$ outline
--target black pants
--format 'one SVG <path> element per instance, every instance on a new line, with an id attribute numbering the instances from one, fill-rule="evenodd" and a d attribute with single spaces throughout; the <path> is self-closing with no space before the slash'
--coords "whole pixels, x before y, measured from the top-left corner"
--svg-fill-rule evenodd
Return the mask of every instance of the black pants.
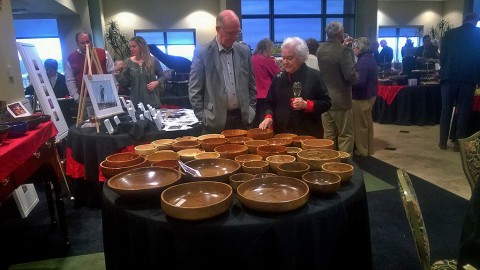
<path id="1" fill-rule="evenodd" d="M 243 122 L 242 117 L 241 110 L 239 109 L 234 109 L 236 110 L 231 110 L 227 111 L 227 117 L 225 126 L 224 130 L 231 129 L 242 129 L 246 130 L 247 129 L 247 125 Z"/>

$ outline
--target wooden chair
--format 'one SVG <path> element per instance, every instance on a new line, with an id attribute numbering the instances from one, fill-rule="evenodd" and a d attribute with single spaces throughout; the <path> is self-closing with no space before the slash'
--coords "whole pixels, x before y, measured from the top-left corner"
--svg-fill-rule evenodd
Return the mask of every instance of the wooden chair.
<path id="1" fill-rule="evenodd" d="M 461 158 L 463 169 L 471 188 L 472 192 L 475 186 L 476 181 L 480 178 L 480 131 L 467 138 L 459 139 L 459 146 Z"/>

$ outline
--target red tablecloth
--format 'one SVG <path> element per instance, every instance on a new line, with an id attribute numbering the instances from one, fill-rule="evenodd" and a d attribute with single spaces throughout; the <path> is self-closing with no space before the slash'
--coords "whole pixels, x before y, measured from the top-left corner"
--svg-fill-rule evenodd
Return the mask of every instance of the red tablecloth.
<path id="1" fill-rule="evenodd" d="M 378 93 L 377 95 L 381 97 L 386 101 L 388 105 L 392 105 L 391 104 L 400 90 L 407 86 L 403 85 L 404 86 L 394 86 L 378 85 Z"/>
<path id="2" fill-rule="evenodd" d="M 480 96 L 474 96 L 473 102 L 472 111 L 479 112 L 480 112 Z"/>
<path id="3" fill-rule="evenodd" d="M 52 121 L 48 121 L 39 125 L 33 130 L 28 131 L 23 137 L 15 138 L 9 138 L 5 139 L 0 147 L 0 179 L 3 179 L 11 173 L 19 166 L 29 159 L 40 146 L 58 133 L 56 128 Z"/>

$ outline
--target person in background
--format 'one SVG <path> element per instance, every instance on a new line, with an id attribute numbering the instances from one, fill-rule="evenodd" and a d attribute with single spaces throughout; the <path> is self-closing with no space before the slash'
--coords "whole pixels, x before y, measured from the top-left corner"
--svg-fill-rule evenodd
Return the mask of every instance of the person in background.
<path id="1" fill-rule="evenodd" d="M 379 54 L 380 65 L 382 66 L 383 65 L 385 70 L 389 70 L 391 68 L 391 64 L 393 60 L 393 49 L 387 45 L 387 41 L 385 40 L 381 40 L 380 43 L 380 47 L 381 45 L 382 49 Z"/>
<path id="2" fill-rule="evenodd" d="M 286 70 L 273 78 L 266 100 L 266 114 L 264 120 L 260 123 L 259 128 L 264 129 L 273 127 L 275 133 L 292 133 L 300 135 L 310 135 L 319 138 L 323 138 L 323 132 L 321 120 L 321 114 L 327 111 L 331 106 L 331 102 L 320 72 L 307 66 L 305 62 L 308 56 L 308 49 L 305 41 L 297 37 L 290 37 L 285 39 L 281 46 L 283 63 Z M 296 82 L 301 83 L 301 88 L 300 97 L 294 97 L 293 86 Z"/>
<path id="3" fill-rule="evenodd" d="M 58 62 L 54 59 L 47 59 L 44 61 L 44 65 L 46 72 L 47 76 L 54 92 L 56 98 L 64 98 L 69 96 L 69 92 L 66 85 L 66 80 L 64 75 L 58 73 Z M 28 95 L 33 95 L 34 93 L 33 85 L 29 85 L 26 89 L 25 94 Z"/>
<path id="4" fill-rule="evenodd" d="M 372 42 L 372 48 L 374 55 L 374 57 L 377 63 L 377 65 L 380 65 L 381 61 L 380 58 L 380 54 L 378 50 L 380 46 L 379 42 L 376 40 Z"/>
<path id="5" fill-rule="evenodd" d="M 439 57 L 439 53 L 438 46 L 436 46 L 432 43 L 432 39 L 430 35 L 425 35 L 423 38 L 423 45 L 417 48 L 415 52 L 415 57 L 418 59 L 422 58 L 431 59 L 438 59 Z"/>
<path id="6" fill-rule="evenodd" d="M 279 67 L 272 56 L 273 47 L 274 45 L 270 39 L 266 38 L 259 41 L 254 51 L 252 58 L 253 69 L 255 77 L 255 83 L 257 91 L 256 99 L 257 97 L 256 114 L 255 121 L 253 122 L 253 126 L 258 126 L 260 122 L 260 118 L 264 115 L 263 113 L 265 109 L 265 99 L 267 95 L 273 77 L 281 71 Z"/>
<path id="7" fill-rule="evenodd" d="M 163 72 L 160 61 L 150 54 L 148 45 L 143 37 L 139 36 L 136 36 L 130 39 L 129 44 L 131 55 L 132 56 L 125 61 L 116 61 L 115 66 L 115 76 L 121 86 L 130 88 L 130 98 L 136 107 L 141 101 L 146 108 L 148 104 L 155 108 L 160 108 L 161 104 L 160 98 L 160 94 L 164 89 L 164 82 L 165 78 Z"/>
<path id="8" fill-rule="evenodd" d="M 92 45 L 91 36 L 87 32 L 83 31 L 76 34 L 76 40 L 78 49 L 70 54 L 65 62 L 64 68 L 66 83 L 70 96 L 72 96 L 76 102 L 78 102 L 84 73 L 84 66 L 86 55 L 86 47 Z M 112 73 L 114 70 L 114 63 L 110 55 L 106 50 L 99 48 L 95 48 L 96 53 L 97 53 L 102 70 L 98 71 L 92 62 L 92 74 L 103 74 Z"/>
<path id="9" fill-rule="evenodd" d="M 305 62 L 307 66 L 314 69 L 319 70 L 318 61 L 316 55 L 317 50 L 319 46 L 319 42 L 315 39 L 314 38 L 310 38 L 305 41 L 307 45 L 309 52 L 309 54 L 307 59 Z"/>
<path id="10" fill-rule="evenodd" d="M 359 77 L 358 81 L 352 88 L 352 105 L 355 147 L 355 154 L 362 156 L 368 156 L 374 154 L 373 139 L 374 135 L 372 113 L 372 109 L 375 102 L 378 89 L 378 70 L 376 62 L 373 55 L 371 45 L 369 39 L 365 37 L 361 37 L 353 41 L 353 53 L 357 56 L 358 60 L 355 67 Z"/>
<path id="11" fill-rule="evenodd" d="M 240 44 L 235 40 L 241 35 L 240 20 L 233 10 L 222 10 L 216 18 L 216 37 L 208 43 L 195 49 L 189 79 L 189 99 L 196 116 L 203 125 L 203 133 L 219 133 L 225 129 L 248 129 L 255 118 L 256 106 L 256 91 L 251 52 L 248 46 Z"/>
<path id="12" fill-rule="evenodd" d="M 323 79 L 327 87 L 332 103 L 330 110 L 322 114 L 322 120 L 326 138 L 337 142 L 337 149 L 352 154 L 354 146 L 354 136 L 352 106 L 352 85 L 356 83 L 358 76 L 354 67 L 354 55 L 352 50 L 344 40 L 344 30 L 343 26 L 340 22 L 334 21 L 326 26 L 327 41 L 320 44 L 317 54 L 318 63 L 323 75 Z"/>
<path id="13" fill-rule="evenodd" d="M 416 49 L 411 39 L 407 38 L 405 45 L 403 46 L 401 50 L 402 60 L 402 74 L 406 75 L 411 78 L 411 72 L 416 66 L 415 53 Z"/>
<path id="14" fill-rule="evenodd" d="M 440 55 L 440 80 L 442 103 L 442 107 L 440 119 L 440 125 L 439 148 L 443 150 L 447 150 L 447 144 L 449 133 L 454 135 L 454 151 L 458 151 L 458 139 L 468 137 L 467 133 L 476 85 L 480 83 L 480 29 L 476 27 L 479 17 L 476 13 L 468 13 L 463 21 L 463 25 L 446 32 L 441 44 L 442 51 Z M 450 130 L 450 126 L 453 108 L 456 107 L 456 126 L 455 130 Z"/>

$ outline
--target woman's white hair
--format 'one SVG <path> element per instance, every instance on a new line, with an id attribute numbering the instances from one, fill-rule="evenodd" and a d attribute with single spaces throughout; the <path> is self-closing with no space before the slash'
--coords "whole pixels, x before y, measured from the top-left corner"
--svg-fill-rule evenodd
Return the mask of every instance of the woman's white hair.
<path id="1" fill-rule="evenodd" d="M 308 47 L 305 41 L 302 39 L 298 37 L 287 37 L 283 42 L 281 46 L 281 49 L 288 48 L 293 49 L 296 53 L 299 59 L 303 62 L 307 60 L 309 52 Z"/>

